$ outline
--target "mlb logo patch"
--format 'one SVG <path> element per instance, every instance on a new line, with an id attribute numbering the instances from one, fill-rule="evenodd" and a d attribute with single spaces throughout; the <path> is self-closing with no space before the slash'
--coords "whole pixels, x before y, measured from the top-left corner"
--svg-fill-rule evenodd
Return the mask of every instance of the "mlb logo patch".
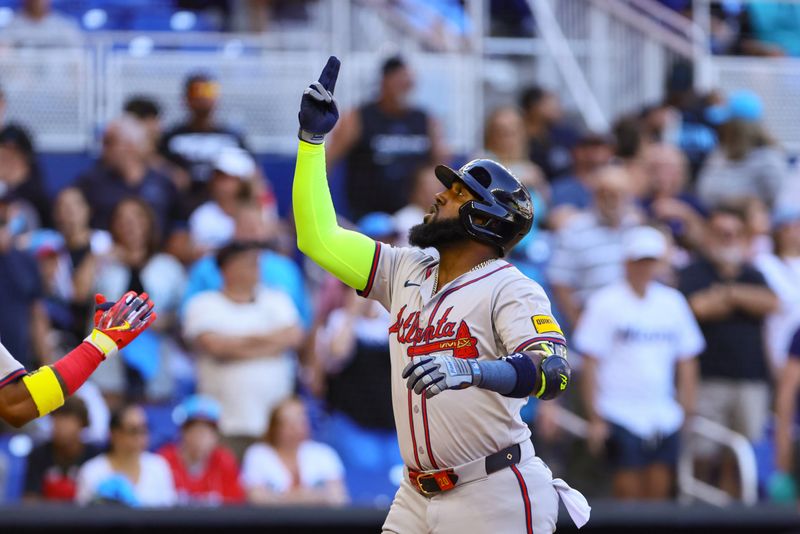
<path id="1" fill-rule="evenodd" d="M 554 332 L 563 335 L 563 333 L 558 324 L 550 316 L 544 315 L 535 315 L 530 318 L 537 333 L 550 333 Z"/>

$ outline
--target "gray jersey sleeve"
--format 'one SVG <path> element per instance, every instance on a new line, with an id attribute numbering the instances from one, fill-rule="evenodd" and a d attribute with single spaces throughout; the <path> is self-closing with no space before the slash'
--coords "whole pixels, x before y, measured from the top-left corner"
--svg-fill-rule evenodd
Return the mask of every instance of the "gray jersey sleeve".
<path id="1" fill-rule="evenodd" d="M 550 303 L 543 289 L 538 284 L 527 278 L 519 278 L 501 286 L 496 294 L 492 317 L 498 339 L 508 354 L 524 350 L 538 342 L 547 341 L 565 345 L 566 343 L 562 330 L 552 315 Z M 506 354 L 496 355 L 500 358 Z"/>
<path id="2" fill-rule="evenodd" d="M 13 381 L 26 373 L 23 365 L 14 358 L 4 346 L 0 342 L 0 387 L 2 387 Z"/>
<path id="3" fill-rule="evenodd" d="M 407 247 L 394 247 L 384 243 L 376 242 L 377 245 L 372 267 L 367 284 L 364 289 L 357 292 L 360 296 L 378 301 L 385 308 L 390 311 L 395 285 L 399 279 L 401 285 L 421 264 L 431 258 L 418 249 Z"/>

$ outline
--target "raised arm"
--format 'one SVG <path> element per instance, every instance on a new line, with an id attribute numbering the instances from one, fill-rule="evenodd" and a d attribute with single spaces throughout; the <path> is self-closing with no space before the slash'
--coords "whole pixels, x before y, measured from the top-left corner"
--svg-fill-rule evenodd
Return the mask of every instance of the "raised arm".
<path id="1" fill-rule="evenodd" d="M 352 288 L 359 290 L 366 288 L 376 249 L 375 241 L 361 234 L 344 229 L 338 225 L 326 175 L 324 137 L 334 126 L 338 118 L 338 110 L 333 94 L 340 64 L 338 59 L 332 56 L 328 61 L 319 79 L 306 89 L 302 98 L 299 116 L 300 127 L 299 136 L 300 140 L 293 186 L 293 208 L 299 249 L 321 267 Z"/>

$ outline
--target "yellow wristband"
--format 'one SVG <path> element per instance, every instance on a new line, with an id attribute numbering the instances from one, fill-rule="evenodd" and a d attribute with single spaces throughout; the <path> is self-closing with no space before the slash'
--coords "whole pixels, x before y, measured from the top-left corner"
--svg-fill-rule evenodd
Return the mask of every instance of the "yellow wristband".
<path id="1" fill-rule="evenodd" d="M 107 357 L 116 353 L 118 348 L 115 342 L 106 334 L 99 330 L 95 329 L 84 339 L 99 350 Z"/>
<path id="2" fill-rule="evenodd" d="M 39 416 L 43 416 L 58 408 L 64 404 L 64 394 L 60 383 L 54 371 L 48 366 L 44 366 L 37 370 L 24 376 L 22 380 L 29 392 L 38 410 Z"/>

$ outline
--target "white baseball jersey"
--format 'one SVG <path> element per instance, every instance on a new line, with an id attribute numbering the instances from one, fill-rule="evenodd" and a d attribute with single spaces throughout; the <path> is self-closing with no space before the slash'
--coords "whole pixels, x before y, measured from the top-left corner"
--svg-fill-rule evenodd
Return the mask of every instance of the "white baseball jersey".
<path id="1" fill-rule="evenodd" d="M 413 469 L 428 470 L 457 466 L 493 453 L 529 439 L 530 431 L 519 415 L 527 400 L 506 397 L 494 392 L 474 387 L 459 391 L 447 391 L 429 400 L 408 390 L 401 371 L 415 357 L 425 355 L 452 355 L 456 357 L 492 360 L 522 350 L 539 341 L 565 342 L 559 326 L 552 318 L 549 301 L 541 287 L 506 261 L 498 259 L 479 269 L 462 274 L 431 296 L 437 259 L 416 248 L 395 248 L 379 243 L 376 249 L 371 273 L 362 295 L 376 300 L 389 310 L 392 318 L 389 330 L 394 414 L 402 456 L 407 466 Z"/>
<path id="2" fill-rule="evenodd" d="M 26 373 L 24 366 L 14 358 L 6 348 L 0 342 L 0 388 L 12 382 Z"/>

